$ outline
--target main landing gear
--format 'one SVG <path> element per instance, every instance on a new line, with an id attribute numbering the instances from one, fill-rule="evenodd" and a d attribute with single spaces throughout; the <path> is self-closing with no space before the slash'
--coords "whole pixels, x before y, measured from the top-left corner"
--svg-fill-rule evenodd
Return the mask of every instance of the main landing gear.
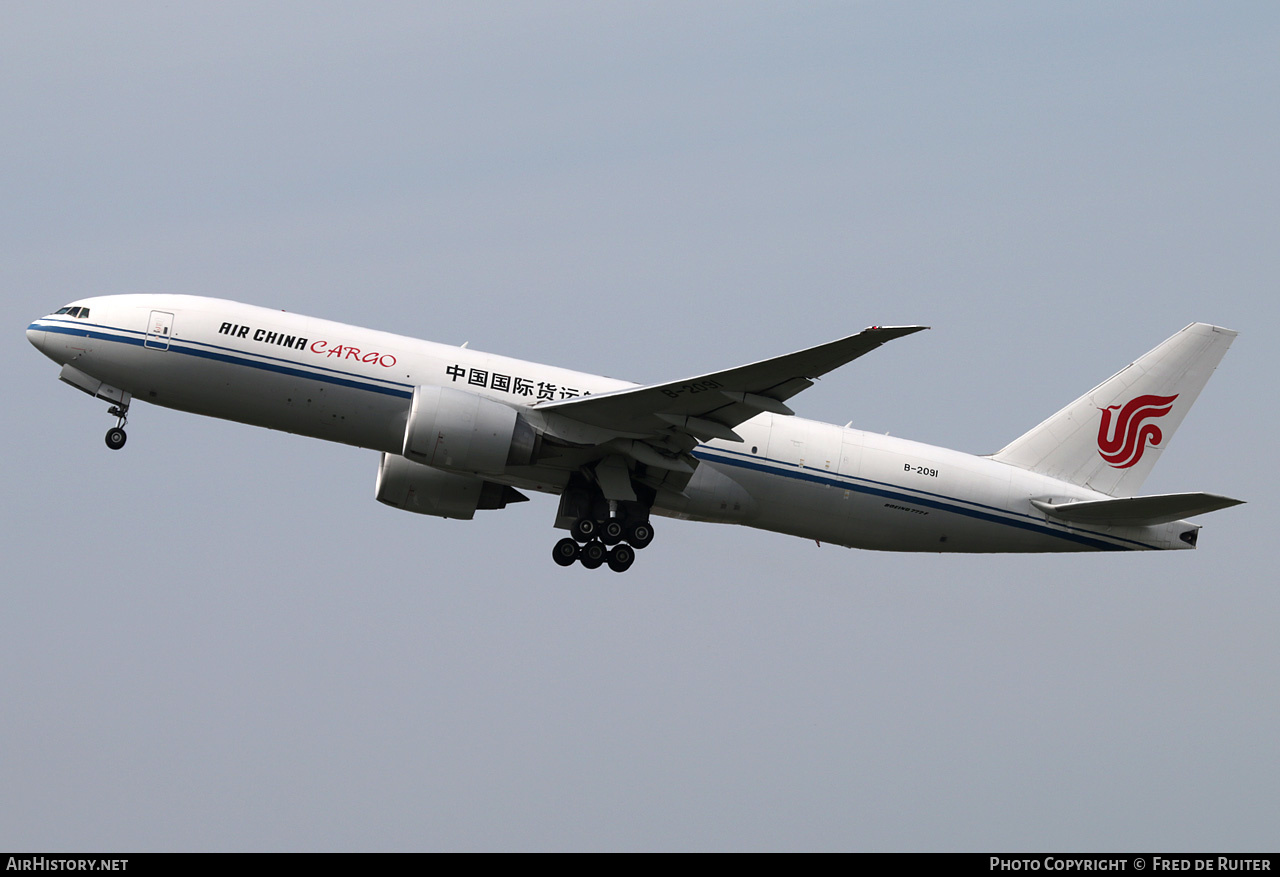
<path id="1" fill-rule="evenodd" d="M 106 445 L 113 450 L 120 450 L 125 444 L 128 437 L 123 427 L 127 424 L 128 404 L 121 406 L 112 406 L 109 410 L 109 414 L 118 418 L 118 424 L 107 431 L 105 438 Z"/>
<path id="2" fill-rule="evenodd" d="M 638 521 L 624 526 L 616 517 L 601 521 L 591 518 L 580 518 L 574 524 L 571 531 L 574 538 L 565 538 L 557 542 L 553 550 L 553 558 L 558 565 L 568 567 L 578 560 L 586 569 L 595 569 L 607 562 L 610 569 L 620 573 L 630 568 L 635 559 L 635 552 L 647 546 L 652 541 L 654 533 L 649 521 Z"/>
<path id="3" fill-rule="evenodd" d="M 573 473 L 562 493 L 555 526 L 570 531 L 571 536 L 556 543 L 552 557 L 558 565 L 568 567 L 579 561 L 586 569 L 597 569 L 606 563 L 615 572 L 624 572 L 632 566 L 637 552 L 650 544 L 655 534 L 648 515 L 654 504 L 656 490 L 627 478 L 625 483 L 620 483 L 627 472 L 622 461 L 605 459 L 590 472 Z M 607 496 L 602 481 L 613 495 Z"/>

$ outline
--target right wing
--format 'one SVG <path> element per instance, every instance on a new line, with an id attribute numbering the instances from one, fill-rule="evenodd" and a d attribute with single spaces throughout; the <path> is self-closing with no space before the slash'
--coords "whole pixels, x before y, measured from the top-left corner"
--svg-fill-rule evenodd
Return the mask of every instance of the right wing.
<path id="1" fill-rule="evenodd" d="M 681 490 L 698 463 L 690 453 L 701 442 L 713 439 L 743 441 L 733 427 L 764 412 L 788 415 L 793 413 L 785 401 L 813 384 L 815 379 L 897 338 L 923 330 L 923 326 L 874 327 L 836 341 L 746 365 L 676 381 L 621 390 L 538 405 L 528 410 L 545 434 L 575 450 L 564 462 L 577 468 L 590 468 L 603 485 L 609 498 L 631 498 L 627 478 L 637 475 L 637 464 L 644 464 L 650 485 L 662 482 Z"/>
<path id="2" fill-rule="evenodd" d="M 788 415 L 793 413 L 783 402 L 812 385 L 814 380 L 894 339 L 923 330 L 923 326 L 874 327 L 836 341 L 746 365 L 676 381 L 615 391 L 536 406 L 534 410 L 630 437 L 663 437 L 673 432 L 687 434 L 699 440 L 718 438 L 741 441 L 732 428 L 764 411 Z"/>

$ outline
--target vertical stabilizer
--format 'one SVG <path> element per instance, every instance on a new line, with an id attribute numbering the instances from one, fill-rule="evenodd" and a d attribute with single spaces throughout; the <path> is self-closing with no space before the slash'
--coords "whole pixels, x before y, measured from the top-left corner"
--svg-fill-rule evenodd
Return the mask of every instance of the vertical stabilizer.
<path id="1" fill-rule="evenodd" d="M 1237 334 L 1233 331 L 1203 323 L 1193 323 L 993 455 L 996 460 L 1116 496 L 1129 496 L 1136 493 Z"/>

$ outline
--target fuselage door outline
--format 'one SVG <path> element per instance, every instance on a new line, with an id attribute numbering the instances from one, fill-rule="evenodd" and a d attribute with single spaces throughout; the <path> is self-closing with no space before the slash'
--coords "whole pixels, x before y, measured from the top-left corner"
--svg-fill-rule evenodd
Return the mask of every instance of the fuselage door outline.
<path id="1" fill-rule="evenodd" d="M 144 347 L 161 350 L 168 350 L 173 329 L 174 315 L 169 312 L 153 310 L 150 314 L 147 331 L 144 342 Z"/>

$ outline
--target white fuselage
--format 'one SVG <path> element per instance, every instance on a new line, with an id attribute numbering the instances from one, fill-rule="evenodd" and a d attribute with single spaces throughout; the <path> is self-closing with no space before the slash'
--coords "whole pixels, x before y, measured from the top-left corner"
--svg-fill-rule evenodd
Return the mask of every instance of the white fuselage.
<path id="1" fill-rule="evenodd" d="M 123 295 L 82 299 L 74 304 L 88 308 L 88 316 L 51 315 L 30 324 L 28 338 L 48 357 L 153 404 L 396 454 L 402 451 L 407 417 L 415 386 L 452 386 L 519 408 L 635 386 L 627 382 L 235 302 L 181 295 Z M 1030 503 L 1032 499 L 1052 501 L 1106 499 L 1103 494 L 987 458 L 799 418 L 764 413 L 736 427 L 744 442 L 713 440 L 697 447 L 698 469 L 683 492 L 659 491 L 653 512 L 675 517 L 740 524 L 851 547 L 908 551 L 1010 552 L 1187 548 L 1178 535 L 1193 526 L 1183 522 L 1142 527 L 1080 526 L 1052 520 Z M 569 476 L 565 470 L 535 465 L 510 471 L 498 480 L 520 488 L 559 494 Z"/>

